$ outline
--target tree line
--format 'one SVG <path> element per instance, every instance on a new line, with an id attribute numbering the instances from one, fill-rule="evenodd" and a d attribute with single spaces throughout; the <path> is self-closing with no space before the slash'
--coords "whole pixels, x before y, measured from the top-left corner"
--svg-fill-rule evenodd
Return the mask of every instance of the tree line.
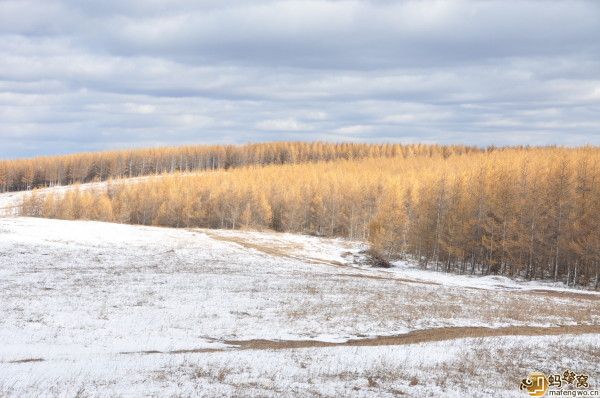
<path id="1" fill-rule="evenodd" d="M 244 145 L 202 145 L 124 150 L 41 157 L 29 159 L 0 160 L 0 192 L 17 191 L 60 185 L 67 185 L 120 178 L 179 172 L 226 169 L 250 165 L 291 164 L 342 159 L 360 159 L 370 157 L 392 157 L 433 156 L 439 154 L 446 156 L 459 155 L 483 150 L 475 147 L 459 146 L 379 144 L 305 142 L 276 142 Z"/>
<path id="2" fill-rule="evenodd" d="M 570 284 L 599 287 L 600 259 L 600 147 L 576 148 L 511 148 L 500 151 L 472 151 L 456 157 L 437 152 L 427 156 L 368 157 L 363 159 L 340 159 L 328 162 L 257 166 L 190 174 L 178 173 L 132 183 L 115 181 L 93 191 L 73 190 L 58 194 L 40 195 L 34 191 L 23 203 L 22 212 L 28 215 L 69 219 L 87 219 L 136 224 L 178 227 L 237 228 L 264 229 L 365 240 L 388 259 L 413 258 L 425 268 L 462 273 L 519 276 L 529 279 L 552 279 Z"/>

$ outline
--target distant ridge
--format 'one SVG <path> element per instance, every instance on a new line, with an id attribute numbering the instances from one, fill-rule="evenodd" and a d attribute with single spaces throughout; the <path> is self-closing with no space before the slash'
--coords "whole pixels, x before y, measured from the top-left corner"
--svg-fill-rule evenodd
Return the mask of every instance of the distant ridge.
<path id="1" fill-rule="evenodd" d="M 297 142 L 273 142 L 241 145 L 202 145 L 121 150 L 98 152 L 88 152 L 57 156 L 49 156 L 11 160 L 0 160 L 0 192 L 19 191 L 51 186 L 107 180 L 111 178 L 135 177 L 147 175 L 186 171 L 226 169 L 249 165 L 290 164 L 341 159 L 358 159 L 376 157 L 450 156 L 473 152 L 481 152 L 485 149 L 470 146 L 454 145 L 449 146 L 422 144 L 375 144 L 353 143 Z"/>

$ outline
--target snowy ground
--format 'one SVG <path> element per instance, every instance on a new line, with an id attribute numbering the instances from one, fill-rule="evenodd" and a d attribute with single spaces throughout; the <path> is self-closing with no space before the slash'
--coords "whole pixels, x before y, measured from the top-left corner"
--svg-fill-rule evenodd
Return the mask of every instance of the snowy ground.
<path id="1" fill-rule="evenodd" d="M 189 230 L 132 226 L 93 222 L 0 217 L 0 396 L 440 396 L 522 396 L 517 385 L 531 370 L 554 371 L 569 367 L 589 374 L 591 383 L 600 383 L 598 364 L 600 357 L 600 295 L 590 292 L 576 292 L 546 285 L 516 282 L 503 278 L 473 278 L 420 270 L 402 262 L 387 270 L 369 268 L 355 264 L 365 246 L 360 243 L 287 234 L 210 230 Z M 442 338 L 398 345 L 310 347 L 311 342 L 337 342 L 401 335 L 416 330 L 435 330 L 442 327 L 513 327 L 515 336 Z M 553 336 L 518 336 L 528 326 L 550 327 L 575 324 L 589 328 Z M 252 339 L 261 339 L 261 344 L 245 346 Z M 302 342 L 304 348 L 294 348 L 294 342 Z"/>

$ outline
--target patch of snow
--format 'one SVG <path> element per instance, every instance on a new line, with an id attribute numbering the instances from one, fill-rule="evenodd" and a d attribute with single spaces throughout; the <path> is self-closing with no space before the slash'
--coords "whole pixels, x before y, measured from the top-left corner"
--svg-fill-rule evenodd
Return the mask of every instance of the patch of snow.
<path id="1" fill-rule="evenodd" d="M 562 282 L 538 281 L 529 281 L 509 278 L 505 276 L 495 275 L 489 275 L 485 276 L 477 275 L 462 275 L 429 269 L 423 269 L 412 262 L 406 261 L 395 261 L 393 267 L 388 270 L 391 274 L 420 281 L 438 283 L 448 286 L 452 286 L 494 290 L 543 290 L 561 292 L 576 292 L 581 294 L 600 295 L 600 292 L 583 290 L 576 290 L 571 288 L 565 287 Z"/>

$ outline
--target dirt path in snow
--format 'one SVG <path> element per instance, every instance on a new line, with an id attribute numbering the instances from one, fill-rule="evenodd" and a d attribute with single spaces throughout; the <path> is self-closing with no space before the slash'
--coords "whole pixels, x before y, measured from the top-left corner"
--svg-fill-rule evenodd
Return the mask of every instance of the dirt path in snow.
<path id="1" fill-rule="evenodd" d="M 329 347 L 392 346 L 434 342 L 451 340 L 463 338 L 475 338 L 509 336 L 540 336 L 592 334 L 600 334 L 600 325 L 571 325 L 569 326 L 547 327 L 521 326 L 515 326 L 499 328 L 477 327 L 448 327 L 419 330 L 400 335 L 388 336 L 381 336 L 370 338 L 354 339 L 343 342 L 330 342 L 314 340 L 269 340 L 263 339 L 241 340 L 226 340 L 222 342 L 233 347 L 229 348 L 217 348 L 185 349 L 170 351 L 156 351 L 122 352 L 122 354 L 176 354 L 222 352 L 236 350 L 274 350 L 308 348 Z"/>
<path id="2" fill-rule="evenodd" d="M 254 249 L 268 255 L 293 259 L 313 264 L 318 264 L 339 267 L 349 267 L 345 264 L 337 261 L 318 259 L 318 258 L 298 256 L 290 254 L 289 250 L 294 248 L 283 245 L 273 246 L 251 242 L 238 237 L 225 237 L 211 231 L 204 230 L 201 231 L 213 239 L 237 244 L 245 248 Z M 422 281 L 398 277 L 391 277 L 386 274 L 373 275 L 364 273 L 343 273 L 338 276 L 344 276 L 382 280 L 391 280 L 418 284 L 435 285 L 442 285 L 438 282 Z"/>
<path id="3" fill-rule="evenodd" d="M 201 231 L 211 238 L 217 240 L 237 244 L 245 248 L 253 249 L 268 255 L 299 260 L 309 263 L 326 265 L 338 267 L 348 266 L 338 261 L 330 261 L 309 257 L 303 257 L 290 254 L 289 251 L 295 247 L 282 245 L 272 246 L 250 242 L 240 237 L 223 236 L 209 230 Z M 600 295 L 591 293 L 572 291 L 564 291 L 540 289 L 536 289 L 524 290 L 512 290 L 513 293 L 539 295 L 569 299 L 577 299 L 600 300 Z M 442 286 L 440 282 L 417 280 L 395 276 L 385 273 L 379 273 L 375 275 L 363 273 L 344 273 L 339 276 L 345 276 L 383 280 L 390 280 L 409 283 Z M 465 286 L 464 289 L 487 290 L 482 288 Z"/>
<path id="4" fill-rule="evenodd" d="M 273 256 L 282 257 L 299 260 L 309 263 L 330 265 L 337 266 L 342 266 L 345 264 L 335 261 L 330 261 L 309 257 L 303 257 L 292 255 L 288 251 L 297 247 L 283 245 L 271 246 L 248 241 L 239 237 L 227 236 L 223 236 L 208 230 L 201 231 L 213 239 L 237 244 L 245 248 L 257 250 L 258 251 Z"/>
<path id="5" fill-rule="evenodd" d="M 448 327 L 419 330 L 400 335 L 390 336 L 380 336 L 373 338 L 355 339 L 340 343 L 336 343 L 307 340 L 293 341 L 247 340 L 238 341 L 232 340 L 224 342 L 227 344 L 234 345 L 242 349 L 282 349 L 314 347 L 359 346 L 373 346 L 402 345 L 433 342 L 464 338 L 510 336 L 546 336 L 551 335 L 600 333 L 600 325 L 573 325 L 571 326 L 547 327 L 515 326 L 500 328 L 474 327 Z"/>

